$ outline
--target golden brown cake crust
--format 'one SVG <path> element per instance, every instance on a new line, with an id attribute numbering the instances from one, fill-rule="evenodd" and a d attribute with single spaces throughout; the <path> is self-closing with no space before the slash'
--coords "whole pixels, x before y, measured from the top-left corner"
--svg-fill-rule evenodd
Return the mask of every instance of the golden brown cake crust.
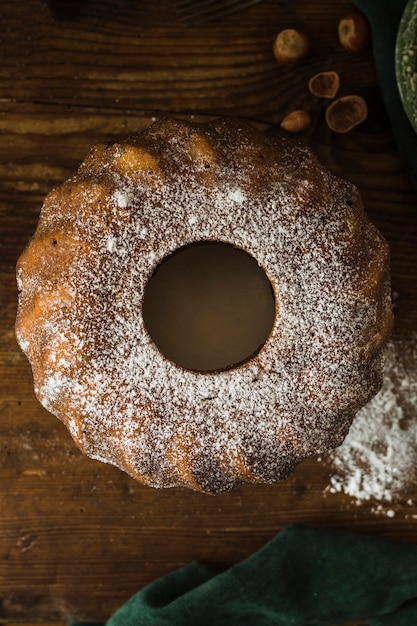
<path id="1" fill-rule="evenodd" d="M 287 139 L 268 137 L 241 121 L 222 119 L 202 125 L 174 120 L 159 120 L 137 136 L 116 144 L 95 146 L 72 178 L 46 197 L 35 235 L 18 262 L 19 308 L 15 334 L 32 365 L 36 395 L 45 407 L 65 423 L 79 447 L 91 457 L 115 464 L 143 483 L 158 487 L 183 486 L 216 494 L 242 481 L 273 482 L 283 478 L 302 458 L 340 445 L 357 410 L 378 391 L 382 379 L 381 351 L 392 323 L 387 244 L 365 215 L 357 189 L 326 171 L 307 147 Z M 231 370 L 208 373 L 188 371 L 163 358 L 145 330 L 141 313 L 145 287 L 156 266 L 173 251 L 197 241 L 219 241 L 233 244 L 254 256 L 267 274 L 275 292 L 277 314 L 270 337 L 255 358 Z"/>

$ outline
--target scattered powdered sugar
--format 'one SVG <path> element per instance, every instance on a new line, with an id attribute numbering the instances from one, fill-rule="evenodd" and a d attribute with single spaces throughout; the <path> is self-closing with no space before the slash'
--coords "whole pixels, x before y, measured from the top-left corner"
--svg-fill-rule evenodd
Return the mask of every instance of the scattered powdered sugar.
<path id="1" fill-rule="evenodd" d="M 120 190 L 116 190 L 114 193 L 114 199 L 117 205 L 121 208 L 126 208 L 131 201 L 132 203 L 132 198 L 130 194 L 122 193 L 124 192 Z"/>
<path id="2" fill-rule="evenodd" d="M 359 501 L 370 500 L 390 502 L 400 498 L 404 499 L 407 489 L 417 482 L 417 334 L 406 340 L 390 342 L 387 352 L 383 386 L 379 393 L 363 408 L 359 411 L 343 444 L 327 456 L 332 468 L 329 492 L 343 492 Z M 387 515 L 393 512 L 388 510 Z"/>
<path id="3" fill-rule="evenodd" d="M 285 476 L 294 465 L 306 456 L 331 449 L 344 439 L 354 414 L 378 389 L 382 375 L 380 349 L 391 321 L 390 289 L 386 273 L 387 245 L 366 218 L 357 189 L 324 170 L 307 147 L 285 140 L 268 138 L 240 122 L 222 121 L 200 126 L 162 120 L 129 142 L 95 148 L 74 177 L 46 197 L 36 235 L 19 264 L 20 293 L 17 335 L 32 364 L 36 393 L 42 404 L 65 423 L 79 446 L 90 456 L 116 465 L 148 484 L 159 487 L 181 485 L 217 493 L 243 480 L 275 481 Z M 141 313 L 145 287 L 158 264 L 174 250 L 197 241 L 224 241 L 250 253 L 265 270 L 276 294 L 277 313 L 271 335 L 256 356 L 237 368 L 221 372 L 203 373 L 184 370 L 162 356 L 145 329 Z M 370 282 L 368 267 L 380 288 Z"/>
<path id="4" fill-rule="evenodd" d="M 238 203 L 241 203 L 245 201 L 245 194 L 239 189 L 234 189 L 230 191 L 229 195 L 230 199 Z"/>

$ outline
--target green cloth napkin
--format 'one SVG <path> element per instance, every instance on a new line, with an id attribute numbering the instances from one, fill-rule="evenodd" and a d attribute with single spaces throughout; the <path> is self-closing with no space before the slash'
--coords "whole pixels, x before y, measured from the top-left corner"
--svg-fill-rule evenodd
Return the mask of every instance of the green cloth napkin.
<path id="1" fill-rule="evenodd" d="M 373 53 L 377 69 L 381 90 L 393 133 L 396 139 L 398 148 L 413 183 L 417 188 L 417 136 L 405 113 L 400 97 L 395 74 L 395 47 L 398 28 L 407 0 L 353 0 L 354 3 L 367 17 L 371 25 Z"/>
<path id="2" fill-rule="evenodd" d="M 246 560 L 222 573 L 216 575 L 204 564 L 192 563 L 159 579 L 141 590 L 110 618 L 105 626 L 331 626 L 362 617 L 372 626 L 417 626 L 417 545 L 409 545 L 343 531 L 317 529 L 295 524 L 287 527 L 265 546 Z M 88 626 L 79 622 L 74 622 L 69 626 Z"/>

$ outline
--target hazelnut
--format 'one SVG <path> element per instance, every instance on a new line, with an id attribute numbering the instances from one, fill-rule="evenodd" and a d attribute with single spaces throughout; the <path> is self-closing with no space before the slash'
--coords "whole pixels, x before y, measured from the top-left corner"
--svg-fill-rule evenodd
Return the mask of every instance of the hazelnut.
<path id="1" fill-rule="evenodd" d="M 280 124 L 281 128 L 290 132 L 296 133 L 305 130 L 311 123 L 311 118 L 310 114 L 306 111 L 302 110 L 295 110 L 284 117 Z"/>
<path id="2" fill-rule="evenodd" d="M 370 31 L 368 21 L 364 14 L 358 11 L 355 11 L 348 14 L 339 21 L 338 28 L 338 34 L 341 45 L 347 50 L 351 52 L 355 52 L 360 51 L 366 48 L 370 39 Z"/>
<path id="3" fill-rule="evenodd" d="M 334 98 L 338 91 L 340 84 L 340 79 L 338 73 L 331 71 L 324 72 L 321 72 L 315 75 L 309 80 L 308 85 L 310 92 L 314 95 L 323 98 Z"/>
<path id="4" fill-rule="evenodd" d="M 325 116 L 328 126 L 334 131 L 340 133 L 346 133 L 362 122 L 367 118 L 368 112 L 366 101 L 362 97 L 355 95 L 349 95 L 336 100 L 330 104 L 326 110 Z"/>
<path id="5" fill-rule="evenodd" d="M 309 38 L 303 33 L 294 29 L 285 29 L 278 33 L 273 45 L 273 52 L 277 61 L 282 64 L 291 64 L 299 62 L 308 54 L 310 47 Z"/>

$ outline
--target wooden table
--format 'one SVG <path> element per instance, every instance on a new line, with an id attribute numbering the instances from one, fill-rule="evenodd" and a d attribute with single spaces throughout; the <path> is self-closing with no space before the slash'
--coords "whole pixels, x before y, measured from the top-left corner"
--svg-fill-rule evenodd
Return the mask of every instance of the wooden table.
<path id="1" fill-rule="evenodd" d="M 44 195 L 71 174 L 92 145 L 143 129 L 156 117 L 171 115 L 199 119 L 220 115 L 243 116 L 266 130 L 278 125 L 285 113 L 305 106 L 313 112 L 313 125 L 303 136 L 331 170 L 349 179 L 361 189 L 366 210 L 391 244 L 393 289 L 397 292 L 395 336 L 408 336 L 417 324 L 416 268 L 417 264 L 416 195 L 399 156 L 381 100 L 371 49 L 351 55 L 338 44 L 336 29 L 339 18 L 352 7 L 346 0 L 264 0 L 256 6 L 204 26 L 184 28 L 171 1 L 83 0 L 68 2 L 53 0 L 2 1 L 0 8 L 0 208 L 1 296 L 0 407 L 0 623 L 44 622 L 50 624 L 72 618 L 105 619 L 134 592 L 156 578 L 195 559 L 213 564 L 220 570 L 250 555 L 291 521 L 350 530 L 417 543 L 417 508 L 397 504 L 395 518 L 375 514 L 373 501 L 355 505 L 348 496 L 326 494 L 329 468 L 313 459 L 303 462 L 288 480 L 275 486 L 247 485 L 216 498 L 178 489 L 159 491 L 140 486 L 118 469 L 87 459 L 76 448 L 65 428 L 36 401 L 33 393 L 30 366 L 17 347 L 13 329 L 16 310 L 15 261 L 34 230 Z M 309 95 L 306 80 L 318 70 L 338 70 L 342 83 L 340 94 L 361 93 L 371 106 L 368 120 L 348 135 L 334 135 L 324 123 L 324 102 Z M 272 56 L 272 43 L 279 29 L 293 26 L 303 29 L 311 38 L 312 52 L 302 65 L 280 68 Z"/>

